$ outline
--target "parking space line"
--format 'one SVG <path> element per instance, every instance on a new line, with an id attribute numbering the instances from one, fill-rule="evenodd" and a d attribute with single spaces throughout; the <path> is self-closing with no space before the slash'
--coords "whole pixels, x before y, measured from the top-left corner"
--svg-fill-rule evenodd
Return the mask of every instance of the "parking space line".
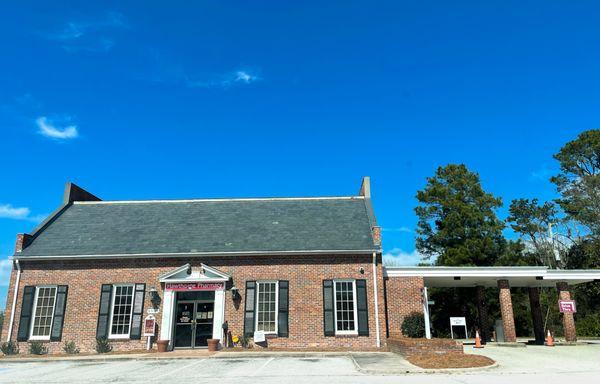
<path id="1" fill-rule="evenodd" d="M 256 376 L 271 362 L 275 359 L 275 357 L 271 357 L 261 366 L 254 372 L 253 372 L 251 376 Z"/>
<path id="2" fill-rule="evenodd" d="M 198 365 L 204 361 L 206 360 L 204 359 L 200 359 L 202 360 L 196 361 L 193 363 L 180 367 L 161 375 L 154 377 L 157 378 L 161 378 L 167 376 L 173 375 L 175 373 L 185 369 L 190 368 L 194 366 Z"/>

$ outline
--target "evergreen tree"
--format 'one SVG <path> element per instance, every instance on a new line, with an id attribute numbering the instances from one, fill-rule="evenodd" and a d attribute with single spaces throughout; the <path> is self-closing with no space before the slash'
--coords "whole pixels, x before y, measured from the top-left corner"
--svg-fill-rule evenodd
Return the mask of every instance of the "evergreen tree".
<path id="1" fill-rule="evenodd" d="M 416 246 L 419 252 L 429 258 L 436 257 L 436 265 L 457 266 L 493 266 L 505 250 L 506 242 L 502 234 L 503 222 L 497 218 L 495 210 L 502 205 L 501 199 L 485 192 L 481 185 L 479 175 L 468 170 L 464 164 L 451 164 L 444 167 L 439 167 L 434 176 L 427 179 L 426 187 L 416 194 L 420 205 L 414 209 L 418 217 Z"/>

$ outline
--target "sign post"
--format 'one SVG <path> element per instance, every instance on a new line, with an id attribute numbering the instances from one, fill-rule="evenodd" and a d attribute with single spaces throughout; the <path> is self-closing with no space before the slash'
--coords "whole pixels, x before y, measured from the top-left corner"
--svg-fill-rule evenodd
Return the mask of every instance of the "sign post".
<path id="1" fill-rule="evenodd" d="M 454 339 L 453 331 L 453 327 L 456 326 L 464 326 L 465 332 L 465 338 L 469 337 L 468 336 L 468 332 L 466 324 L 466 318 L 464 317 L 450 317 L 450 322 L 451 338 Z"/>
<path id="2" fill-rule="evenodd" d="M 154 335 L 155 337 L 156 324 L 156 320 L 154 316 L 150 314 L 144 319 L 144 331 L 143 335 L 147 337 L 147 350 L 151 350 L 151 339 Z"/>

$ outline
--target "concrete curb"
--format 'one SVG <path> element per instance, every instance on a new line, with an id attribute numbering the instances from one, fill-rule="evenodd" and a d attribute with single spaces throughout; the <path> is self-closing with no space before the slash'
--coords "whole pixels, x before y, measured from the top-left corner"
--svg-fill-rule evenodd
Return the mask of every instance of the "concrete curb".
<path id="1" fill-rule="evenodd" d="M 374 370 L 361 367 L 351 354 L 350 355 L 351 359 L 359 372 L 371 375 L 403 375 L 426 374 L 457 374 L 475 372 L 496 368 L 500 365 L 496 362 L 491 365 L 482 367 L 460 368 L 432 369 L 427 369 L 416 366 L 407 361 L 414 369 L 410 370 Z"/>
<path id="2" fill-rule="evenodd" d="M 34 358 L 36 357 L 14 358 L 6 357 L 0 358 L 0 365 L 12 363 L 28 363 L 51 362 L 95 362 L 116 361 L 139 360 L 173 360 L 180 359 L 184 360 L 199 359 L 246 359 L 278 357 L 315 358 L 349 356 L 351 352 L 285 352 L 222 352 L 209 355 L 172 355 L 168 353 L 164 354 L 155 353 L 123 355 L 110 355 L 106 356 L 100 355 L 61 357 Z M 361 352 L 358 354 L 376 354 L 381 352 Z"/>

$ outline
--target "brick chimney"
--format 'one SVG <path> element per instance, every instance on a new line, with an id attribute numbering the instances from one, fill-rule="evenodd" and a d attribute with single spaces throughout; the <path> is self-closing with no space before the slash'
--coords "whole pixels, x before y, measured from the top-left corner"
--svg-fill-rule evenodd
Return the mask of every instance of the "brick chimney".
<path id="1" fill-rule="evenodd" d="M 31 235 L 23 233 L 17 235 L 15 249 L 15 254 L 18 253 L 22 252 L 23 249 L 27 247 L 30 239 L 31 239 Z"/>

